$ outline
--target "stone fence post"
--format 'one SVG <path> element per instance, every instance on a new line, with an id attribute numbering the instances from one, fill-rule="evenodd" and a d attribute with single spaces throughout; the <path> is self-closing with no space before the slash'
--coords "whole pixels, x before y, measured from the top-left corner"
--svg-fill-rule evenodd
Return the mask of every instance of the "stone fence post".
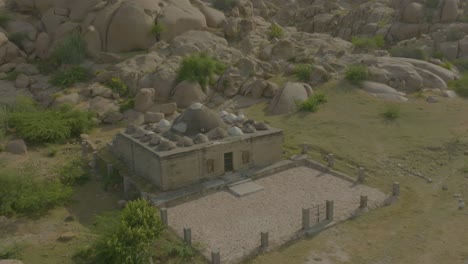
<path id="1" fill-rule="evenodd" d="M 187 245 L 191 246 L 192 244 L 192 237 L 191 228 L 184 228 L 183 231 L 184 237 L 184 241 Z"/>
<path id="2" fill-rule="evenodd" d="M 334 154 L 330 153 L 329 153 L 327 157 L 328 161 L 328 166 L 329 168 L 333 168 L 335 161 L 335 159 Z"/>
<path id="3" fill-rule="evenodd" d="M 399 182 L 394 182 L 393 184 L 393 188 L 392 192 L 393 196 L 397 197 L 400 196 L 400 186 Z"/>
<path id="4" fill-rule="evenodd" d="M 326 220 L 331 221 L 335 220 L 334 219 L 334 201 L 332 200 L 330 201 L 326 201 Z"/>
<path id="5" fill-rule="evenodd" d="M 360 207 L 358 208 L 362 209 L 366 209 L 368 206 L 368 196 L 365 196 L 361 195 L 360 198 Z"/>
<path id="6" fill-rule="evenodd" d="M 219 264 L 221 263 L 220 252 L 217 250 L 211 252 L 211 264 Z"/>
<path id="7" fill-rule="evenodd" d="M 363 167 L 359 167 L 358 170 L 358 176 L 357 183 L 363 183 L 365 180 L 365 168 Z"/>
<path id="8" fill-rule="evenodd" d="M 168 226 L 168 216 L 167 209 L 165 208 L 161 208 L 160 211 L 160 215 L 162 223 L 164 226 Z"/>
<path id="9" fill-rule="evenodd" d="M 269 245 L 269 233 L 267 232 L 261 232 L 261 249 L 264 250 L 268 249 Z"/>
<path id="10" fill-rule="evenodd" d="M 81 144 L 81 151 L 82 159 L 85 160 L 88 158 L 88 146 L 86 142 L 84 141 L 82 141 Z"/>
<path id="11" fill-rule="evenodd" d="M 305 230 L 311 229 L 310 228 L 310 209 L 303 208 L 302 211 L 302 229 Z"/>

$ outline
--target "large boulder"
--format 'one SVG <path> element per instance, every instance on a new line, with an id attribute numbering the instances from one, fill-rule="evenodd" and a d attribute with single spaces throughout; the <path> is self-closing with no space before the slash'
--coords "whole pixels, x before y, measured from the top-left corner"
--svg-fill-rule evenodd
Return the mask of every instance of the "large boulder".
<path id="1" fill-rule="evenodd" d="M 19 260 L 7 259 L 3 259 L 5 260 L 0 260 L 0 264 L 23 264 L 23 262 Z"/>
<path id="2" fill-rule="evenodd" d="M 216 88 L 216 89 L 226 97 L 229 98 L 233 97 L 239 93 L 240 88 L 243 84 L 245 81 L 245 77 L 242 77 L 237 68 L 233 68 L 231 67 L 225 71 L 218 81 Z"/>
<path id="3" fill-rule="evenodd" d="M 205 28 L 207 24 L 205 16 L 200 11 L 200 10 L 191 5 L 190 0 L 173 0 L 166 6 L 162 9 L 161 13 L 158 17 L 158 23 L 162 24 L 167 28 L 161 35 L 162 40 L 171 40 L 177 36 L 185 32 L 192 30 L 197 30 Z"/>
<path id="4" fill-rule="evenodd" d="M 203 91 L 201 86 L 197 83 L 192 83 L 187 81 L 183 81 L 175 87 L 173 99 L 176 103 L 178 107 L 182 108 L 186 108 L 190 106 L 195 103 L 202 103 L 208 98 Z"/>
<path id="5" fill-rule="evenodd" d="M 291 82 L 287 82 L 277 93 L 271 102 L 268 108 L 268 113 L 274 115 L 278 115 L 290 113 L 297 111 L 297 101 L 304 101 L 308 99 L 313 93 L 312 89 L 309 85 L 302 83 Z"/>
<path id="6" fill-rule="evenodd" d="M 455 22 L 458 16 L 458 12 L 459 0 L 444 0 L 441 11 L 440 20 L 442 22 L 448 23 L 453 22 Z"/>
<path id="7" fill-rule="evenodd" d="M 385 84 L 375 82 L 365 81 L 362 85 L 363 90 L 370 94 L 371 95 L 384 100 L 388 101 L 392 101 L 403 102 L 408 100 L 405 96 L 405 94 Z"/>
<path id="8" fill-rule="evenodd" d="M 92 111 L 97 113 L 100 118 L 104 117 L 106 113 L 114 111 L 118 111 L 120 107 L 113 101 L 109 99 L 104 98 L 100 96 L 98 96 L 90 100 L 88 109 L 90 110 L 88 111 Z"/>
<path id="9" fill-rule="evenodd" d="M 144 89 L 140 89 L 135 98 L 135 110 L 140 112 L 144 112 L 148 110 L 153 105 L 155 96 L 155 90 L 151 88 L 142 88 Z"/>
<path id="10" fill-rule="evenodd" d="M 17 139 L 19 140 L 15 140 L 8 142 L 5 148 L 6 151 L 13 154 L 20 155 L 27 154 L 28 151 L 27 148 L 25 141 L 21 139 Z"/>
<path id="11" fill-rule="evenodd" d="M 411 3 L 407 6 L 406 7 L 403 14 L 403 22 L 408 23 L 419 23 L 423 22 L 425 13 L 424 12 L 424 6 L 421 4 L 416 2 L 412 2 L 414 3 Z"/>
<path id="12" fill-rule="evenodd" d="M 191 2 L 202 12 L 206 19 L 207 24 L 209 27 L 213 27 L 215 28 L 220 26 L 226 19 L 226 17 L 224 13 L 218 10 L 213 8 L 198 0 L 195 0 Z"/>
<path id="13" fill-rule="evenodd" d="M 140 49 L 147 49 L 155 40 L 155 36 L 149 33 L 154 22 L 154 16 L 150 13 L 155 13 L 159 10 L 158 1 L 143 0 L 137 1 L 132 1 L 128 0 L 123 2 L 119 9 L 115 12 L 114 16 L 109 25 L 107 31 L 107 51 L 112 52 L 125 52 Z"/>

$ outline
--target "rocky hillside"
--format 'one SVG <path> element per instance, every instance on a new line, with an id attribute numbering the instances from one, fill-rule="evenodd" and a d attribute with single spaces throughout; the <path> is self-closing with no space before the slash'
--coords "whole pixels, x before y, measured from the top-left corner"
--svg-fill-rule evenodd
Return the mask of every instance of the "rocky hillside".
<path id="1" fill-rule="evenodd" d="M 334 78 L 343 79 L 349 66 L 359 64 L 365 68 L 367 80 L 358 84 L 370 94 L 386 100 L 407 101 L 406 94 L 421 91 L 432 90 L 446 97 L 456 96 L 448 88 L 447 83 L 460 77 L 459 71 L 448 61 L 463 60 L 468 54 L 468 18 L 466 1 L 452 0 L 377 0 L 373 1 L 315 0 L 217 0 L 213 1 L 185 0 L 4 0 L 4 11 L 0 18 L 0 76 L 14 82 L 17 89 L 25 89 L 46 105 L 69 103 L 97 112 L 101 121 L 111 123 L 127 118 L 137 123 L 156 121 L 196 102 L 206 103 L 210 107 L 227 107 L 233 97 L 240 106 L 260 100 L 272 100 L 271 113 L 281 114 L 293 111 L 295 100 L 306 100 L 313 92 L 314 87 Z M 50 83 L 39 65 L 49 59 L 59 44 L 75 33 L 84 41 L 88 59 L 79 65 L 93 72 L 94 77 L 88 82 L 71 86 L 64 90 Z M 184 57 L 203 52 L 226 65 L 223 72 L 215 76 L 207 88 L 197 83 L 177 80 L 177 72 Z M 121 82 L 130 92 L 124 96 L 109 87 L 110 82 Z M 123 97 L 133 98 L 129 107 L 122 109 Z M 302 77 L 298 78 L 298 70 L 305 65 L 308 71 L 302 71 Z M 63 65 L 51 71 L 63 69 Z"/>

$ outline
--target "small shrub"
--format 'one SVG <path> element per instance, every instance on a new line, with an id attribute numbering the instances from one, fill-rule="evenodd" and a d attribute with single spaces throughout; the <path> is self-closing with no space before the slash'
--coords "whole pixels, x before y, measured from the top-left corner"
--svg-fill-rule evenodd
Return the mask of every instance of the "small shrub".
<path id="1" fill-rule="evenodd" d="M 134 109 L 135 103 L 135 101 L 133 97 L 132 99 L 122 100 L 119 104 L 120 108 L 120 112 L 124 112 L 131 109 Z"/>
<path id="2" fill-rule="evenodd" d="M 305 101 L 301 101 L 297 102 L 296 103 L 300 111 L 316 112 L 319 108 L 319 105 L 326 103 L 327 101 L 326 95 L 322 93 L 316 93 L 310 97 Z"/>
<path id="3" fill-rule="evenodd" d="M 74 33 L 69 36 L 63 39 L 52 52 L 52 57 L 56 60 L 62 64 L 78 64 L 84 61 L 86 57 L 86 44 L 79 33 Z"/>
<path id="4" fill-rule="evenodd" d="M 444 56 L 443 52 L 439 51 L 434 51 L 432 56 L 433 58 L 442 60 L 444 57 Z"/>
<path id="5" fill-rule="evenodd" d="M 381 116 L 386 119 L 386 120 L 391 121 L 395 120 L 399 118 L 401 114 L 400 111 L 400 107 L 397 105 L 393 105 L 387 105 L 385 108 L 384 112 L 381 113 Z"/>
<path id="6" fill-rule="evenodd" d="M 75 159 L 68 162 L 57 170 L 59 177 L 60 181 L 65 185 L 71 186 L 84 184 L 86 182 L 91 178 L 87 170 L 83 161 L 79 159 Z"/>
<path id="7" fill-rule="evenodd" d="M 173 242 L 169 242 L 165 245 L 163 249 L 166 254 L 167 255 L 171 257 L 178 257 L 183 259 L 186 260 L 194 258 L 197 254 L 197 250 L 196 248 L 185 243 L 181 241 L 177 241 Z"/>
<path id="8" fill-rule="evenodd" d="M 450 29 L 447 33 L 447 41 L 456 41 L 460 40 L 465 36 L 464 32 L 461 31 L 456 29 Z"/>
<path id="9" fill-rule="evenodd" d="M 24 48 L 23 43 L 24 40 L 27 39 L 27 34 L 23 32 L 15 32 L 8 35 L 8 39 L 18 47 L 20 48 Z"/>
<path id="10" fill-rule="evenodd" d="M 36 143 L 59 142 L 72 137 L 76 137 L 90 130 L 94 125 L 92 118 L 92 114 L 79 110 L 74 110 L 70 105 L 64 105 L 59 108 L 48 110 L 44 110 L 37 108 L 33 111 L 16 111 L 12 112 L 8 121 L 12 127 L 16 129 L 16 133 L 21 137 L 30 142 Z"/>
<path id="11" fill-rule="evenodd" d="M 300 64 L 295 66 L 294 71 L 295 76 L 301 81 L 304 82 L 308 82 L 312 73 L 313 69 L 312 65 L 308 64 Z"/>
<path id="12" fill-rule="evenodd" d="M 202 53 L 203 54 L 198 54 L 189 56 L 184 58 L 178 71 L 177 78 L 178 83 L 185 80 L 191 82 L 200 84 L 204 88 L 209 84 L 214 82 L 214 78 L 215 74 L 221 74 L 225 69 L 225 65 L 214 58 Z"/>
<path id="13" fill-rule="evenodd" d="M 23 250 L 21 246 L 15 243 L 15 244 L 12 245 L 7 247 L 1 247 L 0 245 L 0 260 L 5 259 L 20 259 L 22 255 L 22 250 Z"/>
<path id="14" fill-rule="evenodd" d="M 468 98 L 468 73 L 464 73 L 461 78 L 457 80 L 450 81 L 449 83 L 449 87 L 455 91 L 460 96 Z"/>
<path id="15" fill-rule="evenodd" d="M 82 67 L 78 66 L 74 66 L 68 69 L 59 71 L 52 75 L 51 79 L 48 81 L 53 85 L 58 87 L 65 88 L 69 87 L 77 83 L 82 82 L 88 81 L 91 77 L 89 71 L 86 69 Z"/>
<path id="16" fill-rule="evenodd" d="M 269 39 L 271 39 L 278 38 L 278 39 L 283 37 L 284 36 L 284 32 L 283 28 L 275 23 L 272 23 L 269 31 L 268 34 Z"/>
<path id="17" fill-rule="evenodd" d="M 116 77 L 112 77 L 112 78 L 108 80 L 105 84 L 107 86 L 112 89 L 112 91 L 116 92 L 117 93 L 121 96 L 128 96 L 129 91 L 127 86 L 120 78 Z"/>
<path id="18" fill-rule="evenodd" d="M 5 171 L 0 172 L 0 199 L 3 203 L 0 203 L 0 215 L 20 215 L 35 216 L 40 215 L 57 206 L 63 205 L 69 201 L 72 191 L 70 187 L 65 186 L 58 181 L 54 180 L 41 178 L 32 174 L 31 169 L 26 172 L 16 175 L 12 173 L 4 172 Z"/>
<path id="19" fill-rule="evenodd" d="M 464 72 L 468 71 L 468 59 L 464 59 L 460 58 L 461 59 L 457 59 L 453 61 L 452 60 L 452 64 L 456 66 L 460 71 Z"/>
<path id="20" fill-rule="evenodd" d="M 438 7 L 439 3 L 440 0 L 426 0 L 425 5 L 428 8 L 434 9 Z"/>
<path id="21" fill-rule="evenodd" d="M 155 23 L 152 27 L 150 31 L 151 34 L 155 36 L 156 40 L 160 41 L 159 40 L 160 38 L 162 33 L 166 32 L 167 29 L 163 24 L 159 23 Z"/>
<path id="22" fill-rule="evenodd" d="M 10 15 L 5 13 L 1 13 L 0 16 L 0 27 L 4 28 L 8 23 L 9 22 L 11 21 L 11 17 Z"/>
<path id="23" fill-rule="evenodd" d="M 351 83 L 359 85 L 360 84 L 364 81 L 368 79 L 368 70 L 367 66 L 363 65 L 352 65 L 348 67 L 347 68 L 345 74 L 345 78 L 351 82 Z"/>
<path id="24" fill-rule="evenodd" d="M 227 11 L 232 9 L 236 4 L 236 0 L 212 0 L 212 6 L 217 9 L 224 11 Z"/>
<path id="25" fill-rule="evenodd" d="M 440 66 L 442 67 L 449 70 L 452 70 L 453 66 L 450 62 L 445 62 Z"/>
<path id="26" fill-rule="evenodd" d="M 80 256 L 88 259 L 90 263 L 120 263 L 125 264 L 146 263 L 153 254 L 152 247 L 155 241 L 160 235 L 164 228 L 161 222 L 156 208 L 148 202 L 144 200 L 137 200 L 128 203 L 120 215 L 118 223 L 105 231 L 97 241 L 93 247 L 80 253 Z"/>
<path id="27" fill-rule="evenodd" d="M 52 158 L 56 156 L 58 152 L 58 149 L 55 147 L 49 147 L 47 150 L 47 156 Z"/>
<path id="28" fill-rule="evenodd" d="M 17 78 L 19 74 L 17 71 L 13 70 L 13 71 L 8 72 L 6 76 L 3 78 L 1 79 L 4 80 L 11 81 L 15 81 Z"/>
<path id="29" fill-rule="evenodd" d="M 51 57 L 43 60 L 38 60 L 36 63 L 36 65 L 38 69 L 42 74 L 47 75 L 57 71 L 61 64 L 60 60 L 56 57 L 52 56 Z"/>
<path id="30" fill-rule="evenodd" d="M 356 48 L 363 51 L 368 51 L 383 48 L 385 44 L 385 40 L 383 36 L 378 35 L 371 38 L 367 37 L 352 37 L 351 41 Z"/>
<path id="31" fill-rule="evenodd" d="M 390 51 L 391 56 L 396 57 L 401 57 L 417 59 L 421 60 L 425 60 L 427 59 L 427 55 L 422 49 L 415 47 L 399 46 L 398 46 L 391 48 Z"/>

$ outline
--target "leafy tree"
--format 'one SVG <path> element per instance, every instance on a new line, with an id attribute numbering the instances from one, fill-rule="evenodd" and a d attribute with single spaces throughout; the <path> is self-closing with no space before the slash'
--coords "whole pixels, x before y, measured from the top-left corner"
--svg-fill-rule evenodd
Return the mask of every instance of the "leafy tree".
<path id="1" fill-rule="evenodd" d="M 221 74 L 225 69 L 225 65 L 216 59 L 211 57 L 206 54 L 202 53 L 189 56 L 184 58 L 178 71 L 177 78 L 177 82 L 187 81 L 200 84 L 204 89 L 209 84 L 214 82 L 214 76 L 217 74 Z"/>

